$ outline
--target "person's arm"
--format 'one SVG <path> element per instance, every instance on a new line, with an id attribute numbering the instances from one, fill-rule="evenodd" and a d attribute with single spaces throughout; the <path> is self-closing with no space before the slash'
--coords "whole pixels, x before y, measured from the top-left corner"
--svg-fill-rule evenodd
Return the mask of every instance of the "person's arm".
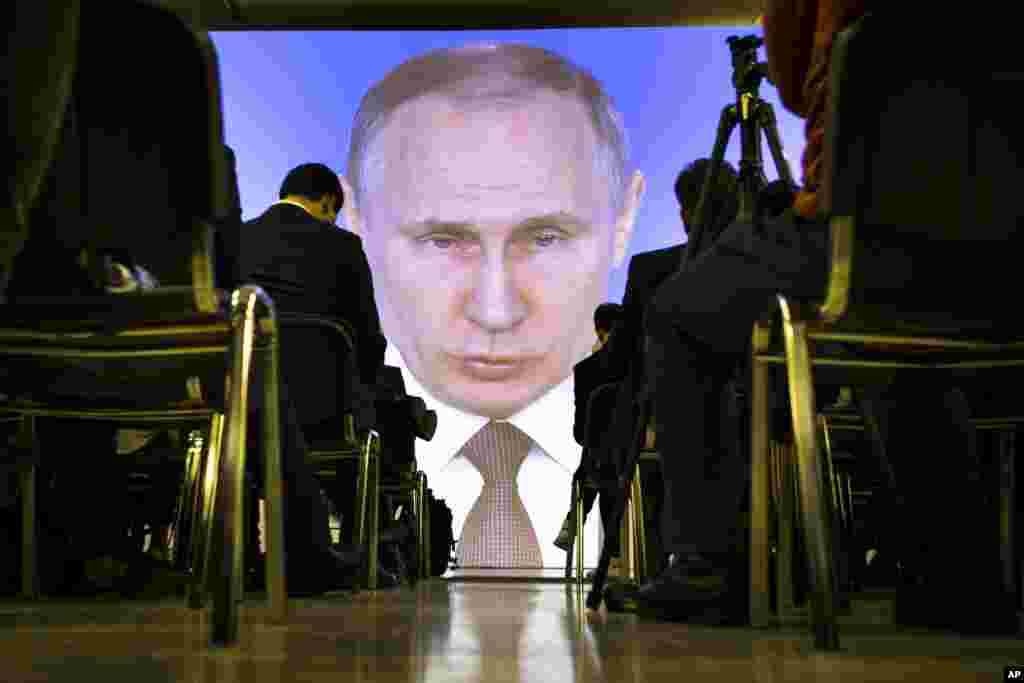
<path id="1" fill-rule="evenodd" d="M 383 334 L 376 303 L 371 271 L 360 241 L 353 272 L 357 281 L 356 301 L 358 320 L 351 321 L 358 325 L 357 335 L 358 339 L 360 372 L 364 385 L 373 386 L 376 382 L 380 370 L 383 366 L 387 342 Z"/>
<path id="2" fill-rule="evenodd" d="M 627 277 L 627 282 L 622 304 L 623 308 L 622 316 L 613 326 L 610 336 L 601 350 L 602 370 L 607 382 L 617 381 L 628 373 L 640 330 L 640 322 L 642 315 L 642 306 L 638 300 L 638 290 L 639 275 L 635 268 L 636 260 L 635 255 L 630 261 Z"/>
<path id="3" fill-rule="evenodd" d="M 574 438 L 579 445 L 585 446 L 585 429 L 587 396 L 583 384 L 581 373 L 577 371 L 581 364 L 577 364 L 574 369 L 574 415 L 573 434 Z"/>
<path id="4" fill-rule="evenodd" d="M 769 74 L 785 107 L 799 116 L 806 116 L 807 104 L 804 97 L 805 80 L 810 67 L 820 0 L 768 0 L 763 18 L 764 36 Z"/>

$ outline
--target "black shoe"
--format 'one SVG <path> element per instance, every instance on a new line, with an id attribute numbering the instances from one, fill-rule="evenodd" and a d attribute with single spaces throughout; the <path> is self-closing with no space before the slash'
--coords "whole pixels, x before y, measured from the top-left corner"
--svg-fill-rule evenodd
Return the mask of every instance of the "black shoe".
<path id="1" fill-rule="evenodd" d="M 653 610 L 674 618 L 721 623 L 727 616 L 725 609 L 728 596 L 728 570 L 712 563 L 706 558 L 698 555 L 690 555 L 683 558 L 673 556 L 665 570 L 635 591 L 623 590 L 621 594 L 612 596 L 612 603 L 618 602 L 627 607 L 632 604 L 639 610 Z"/>
<path id="2" fill-rule="evenodd" d="M 399 544 L 404 543 L 409 540 L 416 533 L 411 529 L 409 525 L 403 524 L 380 531 L 378 540 L 380 544 Z"/>
<path id="3" fill-rule="evenodd" d="M 638 591 L 640 587 L 635 581 L 624 579 L 614 579 L 609 576 L 604 595 L 605 604 L 609 612 L 636 612 L 639 606 L 633 597 Z"/>
<path id="4" fill-rule="evenodd" d="M 359 568 L 363 563 L 365 555 L 365 551 L 361 546 L 349 545 L 334 545 L 330 547 L 330 552 L 333 557 L 336 567 L 343 571 Z"/>
<path id="5" fill-rule="evenodd" d="M 311 597 L 337 590 L 352 590 L 357 587 L 363 558 L 363 554 L 360 548 L 331 547 L 317 553 L 315 557 L 303 558 L 302 562 L 296 562 L 294 566 L 288 567 L 286 577 L 287 589 L 289 597 Z"/>
<path id="6" fill-rule="evenodd" d="M 571 552 L 574 546 L 575 530 L 575 523 L 570 514 L 564 521 L 559 533 L 554 542 L 555 546 L 568 553 Z"/>
<path id="7" fill-rule="evenodd" d="M 398 587 L 401 583 L 398 577 L 394 574 L 388 571 L 382 567 L 378 567 L 377 586 L 380 589 L 388 589 Z"/>

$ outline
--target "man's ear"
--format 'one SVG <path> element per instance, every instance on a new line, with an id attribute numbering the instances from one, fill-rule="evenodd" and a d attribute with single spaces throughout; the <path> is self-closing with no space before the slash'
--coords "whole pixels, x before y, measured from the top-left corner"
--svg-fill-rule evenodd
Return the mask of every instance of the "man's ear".
<path id="1" fill-rule="evenodd" d="M 645 188 L 645 179 L 641 172 L 636 171 L 633 175 L 626 190 L 622 208 L 615 224 L 613 263 L 616 268 L 621 266 L 625 258 L 633 233 L 636 217 Z"/>
<path id="2" fill-rule="evenodd" d="M 362 218 L 357 205 L 355 194 L 349 181 L 343 176 L 339 175 L 338 177 L 344 193 L 344 202 L 341 212 L 344 218 L 347 229 L 353 233 L 362 236 L 363 232 L 362 222 Z"/>

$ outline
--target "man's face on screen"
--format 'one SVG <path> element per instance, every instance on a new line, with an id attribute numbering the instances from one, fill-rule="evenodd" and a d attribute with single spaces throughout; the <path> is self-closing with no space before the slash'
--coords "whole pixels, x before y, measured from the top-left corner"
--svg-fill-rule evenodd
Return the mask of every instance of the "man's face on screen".
<path id="1" fill-rule="evenodd" d="M 513 415 L 566 378 L 594 344 L 593 310 L 606 299 L 609 274 L 616 253 L 620 260 L 630 228 L 614 212 L 609 181 L 595 164 L 598 142 L 583 103 L 570 96 L 543 90 L 515 100 L 460 106 L 440 96 L 425 96 L 402 105 L 387 121 L 369 148 L 364 176 L 365 198 L 357 209 L 386 337 L 398 347 L 413 374 L 436 398 L 464 411 L 499 419 Z"/>

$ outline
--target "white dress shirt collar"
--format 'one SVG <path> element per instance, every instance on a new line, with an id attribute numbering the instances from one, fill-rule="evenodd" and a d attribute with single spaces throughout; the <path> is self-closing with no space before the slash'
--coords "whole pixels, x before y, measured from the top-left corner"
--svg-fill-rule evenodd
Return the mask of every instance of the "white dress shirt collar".
<path id="1" fill-rule="evenodd" d="M 311 216 L 315 218 L 309 210 L 309 209 L 300 203 L 293 200 L 283 199 L 278 201 L 271 205 L 272 206 L 286 204 L 298 207 Z"/>

